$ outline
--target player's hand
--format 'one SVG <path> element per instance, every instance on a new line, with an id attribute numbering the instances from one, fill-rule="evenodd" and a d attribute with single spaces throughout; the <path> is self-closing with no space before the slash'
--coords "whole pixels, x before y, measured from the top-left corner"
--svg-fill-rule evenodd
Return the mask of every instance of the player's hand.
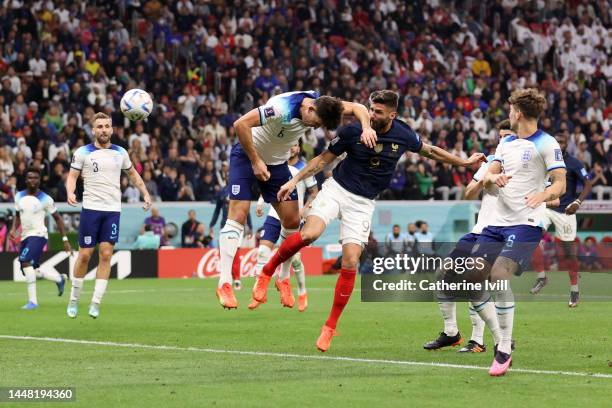
<path id="1" fill-rule="evenodd" d="M 512 177 L 511 175 L 507 175 L 503 173 L 494 175 L 492 180 L 498 187 L 502 188 L 506 186 L 509 182 Z"/>
<path id="2" fill-rule="evenodd" d="M 63 244 L 64 249 L 70 257 L 73 255 L 73 251 L 71 245 L 69 241 L 64 241 Z"/>
<path id="3" fill-rule="evenodd" d="M 259 203 L 256 207 L 256 215 L 257 217 L 261 217 L 264 213 L 263 205 L 259 205 Z"/>
<path id="4" fill-rule="evenodd" d="M 16 241 L 18 237 L 18 235 L 16 231 L 12 229 L 11 228 L 9 235 L 10 240 L 12 241 Z"/>
<path id="5" fill-rule="evenodd" d="M 282 185 L 277 194 L 277 198 L 279 202 L 289 200 L 291 194 L 296 187 L 295 183 L 293 179 Z"/>
<path id="6" fill-rule="evenodd" d="M 531 208 L 536 208 L 544 202 L 546 197 L 544 192 L 540 192 L 538 193 L 533 193 L 526 197 L 526 205 Z"/>
<path id="7" fill-rule="evenodd" d="M 78 203 L 77 198 L 76 200 L 76 195 L 73 193 L 69 193 L 67 199 L 68 204 L 72 206 L 76 206 Z"/>
<path id="8" fill-rule="evenodd" d="M 149 210 L 152 204 L 151 198 L 149 194 L 146 194 L 143 198 L 143 203 L 142 207 L 144 211 L 145 211 Z"/>
<path id="9" fill-rule="evenodd" d="M 574 201 L 566 207 L 565 212 L 565 214 L 570 215 L 572 215 L 576 213 L 580 206 L 580 204 L 576 201 Z"/>
<path id="10" fill-rule="evenodd" d="M 480 162 L 486 162 L 486 156 L 482 153 L 474 153 L 466 160 L 464 166 L 467 167 Z"/>
<path id="11" fill-rule="evenodd" d="M 365 144 L 368 148 L 373 148 L 376 146 L 377 138 L 376 132 L 371 128 L 365 128 L 362 132 L 360 139 L 361 143 Z"/>
<path id="12" fill-rule="evenodd" d="M 257 179 L 263 181 L 267 181 L 270 177 L 270 173 L 267 168 L 266 164 L 261 159 L 256 162 L 252 164 L 253 173 Z"/>

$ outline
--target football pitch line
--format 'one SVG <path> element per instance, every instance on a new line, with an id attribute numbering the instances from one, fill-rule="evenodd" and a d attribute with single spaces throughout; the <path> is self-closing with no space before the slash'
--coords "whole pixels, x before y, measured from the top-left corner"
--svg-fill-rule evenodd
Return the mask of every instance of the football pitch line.
<path id="1" fill-rule="evenodd" d="M 385 365 L 413 366 L 476 370 L 488 370 L 488 367 L 468 365 L 428 362 L 376 359 L 371 359 L 324 355 L 309 355 L 256 351 L 247 351 L 175 346 L 132 343 L 127 343 L 61 338 L 6 335 L 0 335 L 0 339 L 11 340 L 34 341 L 58 343 L 79 344 L 108 347 L 174 351 L 238 355 L 264 357 L 287 358 L 306 360 L 338 361 L 343 362 Z M 579 372 L 529 369 L 513 368 L 509 372 L 516 373 L 576 377 L 586 377 L 612 379 L 612 374 Z"/>

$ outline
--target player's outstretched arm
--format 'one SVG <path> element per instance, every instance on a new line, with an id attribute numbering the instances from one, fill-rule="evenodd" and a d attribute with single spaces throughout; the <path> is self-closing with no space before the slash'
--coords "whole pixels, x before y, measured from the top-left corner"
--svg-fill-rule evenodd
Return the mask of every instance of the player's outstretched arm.
<path id="1" fill-rule="evenodd" d="M 376 132 L 371 128 L 370 117 L 368 109 L 363 105 L 358 103 L 343 101 L 343 115 L 354 115 L 359 121 L 362 127 L 361 142 L 370 148 L 375 147 L 377 139 Z"/>
<path id="2" fill-rule="evenodd" d="M 77 206 L 77 201 L 75 193 L 76 185 L 77 180 L 81 170 L 74 169 L 76 168 L 71 167 L 66 181 L 67 201 L 71 206 Z"/>
<path id="3" fill-rule="evenodd" d="M 147 189 L 141 177 L 135 169 L 133 165 L 127 172 L 129 178 L 132 183 L 140 192 L 143 197 L 144 204 L 143 205 L 143 210 L 146 211 L 150 208 L 152 203 L 151 198 Z"/>
<path id="4" fill-rule="evenodd" d="M 431 145 L 423 143 L 420 151 L 419 152 L 420 155 L 443 163 L 448 163 L 455 166 L 461 166 L 466 167 L 479 162 L 486 162 L 486 156 L 482 153 L 475 153 L 465 160 L 460 157 L 453 155 L 446 151 L 436 146 Z"/>
<path id="5" fill-rule="evenodd" d="M 534 208 L 538 207 L 541 203 L 551 201 L 561 197 L 565 193 L 566 187 L 566 168 L 557 168 L 550 171 L 551 185 L 541 192 L 530 194 L 526 199 L 526 205 L 529 207 Z"/>
<path id="6" fill-rule="evenodd" d="M 58 230 L 62 236 L 63 243 L 64 247 L 64 250 L 70 255 L 72 255 L 72 248 L 70 243 L 66 235 L 66 231 L 64 223 L 62 218 L 57 211 L 52 214 Z"/>
<path id="7" fill-rule="evenodd" d="M 496 185 L 501 188 L 505 187 L 513 176 L 504 174 L 502 172 L 502 167 L 500 161 L 494 161 L 489 164 L 488 170 L 483 179 L 483 184 L 485 188 L 489 188 L 492 185 Z"/>
<path id="8" fill-rule="evenodd" d="M 264 181 L 268 180 L 270 178 L 270 174 L 265 163 L 258 154 L 254 146 L 252 138 L 252 128 L 262 126 L 262 120 L 260 117 L 260 112 L 258 108 L 255 108 L 250 111 L 236 120 L 233 124 L 240 143 L 244 151 L 250 160 L 253 168 L 254 174 L 259 180 Z"/>
<path id="9" fill-rule="evenodd" d="M 336 159 L 336 155 L 329 151 L 325 151 L 307 163 L 307 165 L 297 174 L 290 180 L 281 187 L 277 194 L 278 201 L 282 201 L 287 200 L 295 188 L 298 182 L 304 179 L 315 175 L 324 169 L 328 165 Z"/>
<path id="10" fill-rule="evenodd" d="M 583 189 L 578 198 L 571 203 L 566 208 L 565 213 L 568 215 L 572 215 L 576 213 L 582 203 L 590 193 L 592 189 L 592 184 L 591 180 L 585 178 L 583 181 L 584 185 Z"/>
<path id="11" fill-rule="evenodd" d="M 467 200 L 477 200 L 483 188 L 483 180 L 471 180 L 466 187 L 464 193 L 464 199 Z"/>

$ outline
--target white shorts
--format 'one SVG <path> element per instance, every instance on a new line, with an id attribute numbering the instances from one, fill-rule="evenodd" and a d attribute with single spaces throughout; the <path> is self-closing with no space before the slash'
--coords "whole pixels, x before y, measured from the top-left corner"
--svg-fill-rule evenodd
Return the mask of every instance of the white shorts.
<path id="1" fill-rule="evenodd" d="M 544 214 L 543 220 L 544 224 L 544 229 L 548 229 L 551 224 L 554 224 L 556 232 L 556 236 L 562 241 L 567 241 L 572 242 L 575 240 L 577 231 L 577 225 L 576 214 L 568 215 L 564 213 L 560 213 L 549 208 L 546 208 Z"/>
<path id="2" fill-rule="evenodd" d="M 323 185 L 321 190 L 317 195 L 313 201 L 309 216 L 316 216 L 320 218 L 325 222 L 326 226 L 333 220 L 337 218 L 341 220 L 340 239 L 340 244 L 353 243 L 363 245 L 367 243 L 370 231 L 372 217 L 375 207 L 375 201 L 352 193 L 340 186 L 331 176 Z"/>

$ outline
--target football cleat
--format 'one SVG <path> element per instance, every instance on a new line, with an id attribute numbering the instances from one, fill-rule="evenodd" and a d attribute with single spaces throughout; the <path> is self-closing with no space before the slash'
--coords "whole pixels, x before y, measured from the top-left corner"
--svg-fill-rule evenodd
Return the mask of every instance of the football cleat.
<path id="1" fill-rule="evenodd" d="M 276 284 L 277 289 L 280 293 L 280 302 L 284 307 L 293 308 L 295 303 L 295 299 L 293 294 L 289 278 L 283 280 L 276 280 L 275 284 Z"/>
<path id="2" fill-rule="evenodd" d="M 37 308 L 38 308 L 38 306 L 37 304 L 30 301 L 29 302 L 20 308 L 23 310 L 33 310 Z"/>
<path id="3" fill-rule="evenodd" d="M 100 305 L 97 303 L 91 303 L 89 308 L 88 315 L 95 319 L 99 317 L 100 311 Z"/>
<path id="4" fill-rule="evenodd" d="M 298 298 L 298 311 L 301 312 L 305 311 L 308 306 L 308 300 L 307 293 L 302 294 L 304 295 L 299 295 Z"/>
<path id="5" fill-rule="evenodd" d="M 265 303 L 267 300 L 267 290 L 271 277 L 267 275 L 262 273 L 256 280 L 255 284 L 253 288 L 253 293 L 252 295 L 253 299 L 261 303 Z"/>
<path id="6" fill-rule="evenodd" d="M 425 344 L 423 348 L 427 350 L 437 350 L 446 347 L 452 346 L 456 346 L 460 345 L 463 341 L 463 340 L 459 331 L 455 336 L 449 336 L 445 333 L 441 332 L 438 338 Z"/>
<path id="7" fill-rule="evenodd" d="M 234 295 L 232 287 L 230 283 L 224 283 L 221 287 L 216 289 L 216 295 L 220 303 L 223 308 L 230 309 L 237 308 L 238 304 L 237 300 Z"/>
<path id="8" fill-rule="evenodd" d="M 507 371 L 512 364 L 512 358 L 511 354 L 507 354 L 498 350 L 489 371 L 489 376 L 503 376 Z"/>
<path id="9" fill-rule="evenodd" d="M 67 313 L 68 317 L 72 318 L 76 318 L 77 317 L 78 309 L 78 305 L 76 301 L 73 301 L 71 300 L 68 305 L 67 309 Z"/>
<path id="10" fill-rule="evenodd" d="M 320 336 L 318 338 L 316 344 L 317 349 L 322 352 L 326 352 L 329 348 L 333 337 L 338 335 L 336 330 L 324 325 L 321 330 Z"/>
<path id="11" fill-rule="evenodd" d="M 61 274 L 60 277 L 61 277 L 61 281 L 56 283 L 58 290 L 58 296 L 62 296 L 64 292 L 65 286 L 66 280 L 67 282 L 68 276 L 65 274 Z"/>
<path id="12" fill-rule="evenodd" d="M 568 305 L 570 308 L 574 308 L 578 306 L 579 300 L 579 292 L 577 291 L 571 291 L 570 294 L 570 299 Z"/>
<path id="13" fill-rule="evenodd" d="M 465 346 L 461 348 L 458 352 L 463 353 L 481 353 L 486 352 L 486 347 L 484 344 L 480 344 L 473 340 L 470 340 Z"/>
<path id="14" fill-rule="evenodd" d="M 547 276 L 543 278 L 537 278 L 537 279 L 530 291 L 531 294 L 536 294 L 540 292 L 543 287 L 547 285 L 548 281 L 548 280 Z"/>

